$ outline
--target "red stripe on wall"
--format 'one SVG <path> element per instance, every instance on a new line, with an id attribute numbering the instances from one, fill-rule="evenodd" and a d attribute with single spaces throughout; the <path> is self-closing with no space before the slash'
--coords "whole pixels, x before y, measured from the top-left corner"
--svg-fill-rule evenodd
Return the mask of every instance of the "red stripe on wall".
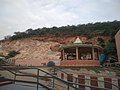
<path id="1" fill-rule="evenodd" d="M 98 87 L 98 83 L 97 79 L 98 81 L 97 77 L 93 76 L 90 77 L 91 81 L 90 83 L 91 85 L 92 86 Z M 91 88 L 91 90 L 100 90 L 97 88 Z"/>
<path id="2" fill-rule="evenodd" d="M 83 75 L 78 75 L 78 83 L 85 85 L 85 76 Z M 79 85 L 80 90 L 85 90 L 85 86 Z"/>
<path id="3" fill-rule="evenodd" d="M 112 89 L 112 85 L 111 82 L 112 84 L 112 79 L 110 78 L 104 78 L 104 87 L 108 89 Z M 108 84 L 108 82 L 109 82 L 109 83 Z"/>
<path id="4" fill-rule="evenodd" d="M 64 79 L 64 73 L 61 73 L 61 79 Z"/>
<path id="5" fill-rule="evenodd" d="M 67 81 L 73 82 L 73 75 L 71 74 L 67 74 Z"/>

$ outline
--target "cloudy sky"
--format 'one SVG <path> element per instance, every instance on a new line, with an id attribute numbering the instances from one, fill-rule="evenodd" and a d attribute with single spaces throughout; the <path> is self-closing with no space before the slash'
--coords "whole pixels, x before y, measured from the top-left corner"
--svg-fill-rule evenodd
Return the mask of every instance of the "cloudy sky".
<path id="1" fill-rule="evenodd" d="M 12 35 L 14 32 L 19 31 L 24 31 L 29 28 L 33 28 L 34 29 L 36 28 L 49 27 L 57 26 L 74 25 L 86 23 L 94 22 L 120 20 L 120 0 L 0 0 L 0 39 L 7 35 Z"/>

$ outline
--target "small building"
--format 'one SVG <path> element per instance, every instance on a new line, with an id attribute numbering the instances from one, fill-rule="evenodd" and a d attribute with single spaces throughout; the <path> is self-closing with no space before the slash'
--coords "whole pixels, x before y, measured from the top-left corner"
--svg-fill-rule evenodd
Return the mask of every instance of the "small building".
<path id="1" fill-rule="evenodd" d="M 102 48 L 100 46 L 91 44 L 83 44 L 81 40 L 80 41 L 79 37 L 77 37 L 74 43 L 66 45 L 61 46 L 59 49 L 59 50 L 61 53 L 61 57 L 60 66 L 67 67 L 84 67 L 89 66 L 87 67 L 92 66 L 94 67 L 95 65 L 96 67 L 100 66 L 99 57 L 100 53 L 101 55 Z"/>
<path id="2" fill-rule="evenodd" d="M 118 58 L 118 62 L 120 62 L 120 29 L 115 36 L 116 44 L 117 54 Z"/>

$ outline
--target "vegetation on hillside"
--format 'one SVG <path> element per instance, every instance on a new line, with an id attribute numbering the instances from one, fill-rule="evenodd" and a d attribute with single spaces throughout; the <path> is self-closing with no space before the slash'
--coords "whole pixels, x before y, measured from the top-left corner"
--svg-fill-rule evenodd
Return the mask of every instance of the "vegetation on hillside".
<path id="1" fill-rule="evenodd" d="M 3 55 L 3 53 L 0 53 L 0 57 L 5 57 L 7 59 L 14 57 L 18 54 L 20 54 L 20 52 L 13 50 L 11 51 L 9 51 L 7 55 Z"/>
<path id="2" fill-rule="evenodd" d="M 10 37 L 11 40 L 15 40 L 25 38 L 36 36 L 44 36 L 48 37 L 46 36 L 62 37 L 74 36 L 85 35 L 89 37 L 90 38 L 91 38 L 97 35 L 102 36 L 110 36 L 111 38 L 111 39 L 106 45 L 104 42 L 101 38 L 98 38 L 99 45 L 101 45 L 104 49 L 104 53 L 108 56 L 116 56 L 114 57 L 118 56 L 116 54 L 116 50 L 115 39 L 114 37 L 117 32 L 120 28 L 120 21 L 115 21 L 117 20 L 111 22 L 107 21 L 109 22 L 101 22 L 91 23 L 85 24 L 81 24 L 74 26 L 76 25 L 68 26 L 70 25 L 66 26 L 58 27 L 47 28 L 45 27 L 36 29 L 32 30 L 34 29 L 29 29 L 24 32 L 15 32 L 13 36 Z"/>
<path id="3" fill-rule="evenodd" d="M 8 58 L 6 59 L 14 57 L 18 54 L 21 54 L 17 51 L 11 50 L 13 51 L 9 51 L 8 55 L 4 57 Z"/>
<path id="4" fill-rule="evenodd" d="M 45 27 L 36 29 L 32 30 L 34 29 L 29 29 L 24 32 L 17 32 L 13 33 L 16 34 L 11 37 L 12 40 L 24 38 L 34 36 L 48 36 L 52 35 L 50 36 L 60 37 L 75 36 L 82 35 L 86 35 L 91 38 L 92 37 L 94 37 L 95 33 L 100 35 L 103 36 L 108 35 L 112 37 L 114 37 L 114 36 L 118 30 L 118 29 L 120 26 L 120 21 L 115 21 L 111 22 L 101 22 L 91 23 L 85 24 L 81 24 L 74 26 L 76 25 L 68 26 L 70 25 L 66 26 L 58 27 L 47 28 Z"/>

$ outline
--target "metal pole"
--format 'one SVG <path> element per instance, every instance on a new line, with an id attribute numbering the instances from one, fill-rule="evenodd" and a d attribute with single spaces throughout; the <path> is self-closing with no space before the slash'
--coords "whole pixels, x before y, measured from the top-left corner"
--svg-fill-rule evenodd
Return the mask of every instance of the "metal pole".
<path id="1" fill-rule="evenodd" d="M 17 73 L 16 69 L 15 72 L 14 83 L 15 85 L 16 75 L 16 71 Z"/>
<path id="2" fill-rule="evenodd" d="M 53 90 L 54 90 L 54 89 L 55 85 L 54 87 L 55 81 L 53 76 Z M 53 67 L 54 70 L 53 75 L 55 75 L 55 68 Z"/>
<path id="3" fill-rule="evenodd" d="M 14 85 L 15 83 L 16 77 L 16 73 L 14 79 Z"/>
<path id="4" fill-rule="evenodd" d="M 37 69 L 37 90 L 38 90 L 38 86 L 39 80 L 39 69 Z"/>
<path id="5" fill-rule="evenodd" d="M 78 81 L 76 77 L 75 79 L 75 83 L 79 82 Z M 77 85 L 74 86 L 77 88 Z"/>
<path id="6" fill-rule="evenodd" d="M 69 84 L 68 82 L 68 86 L 67 90 L 69 90 Z"/>

